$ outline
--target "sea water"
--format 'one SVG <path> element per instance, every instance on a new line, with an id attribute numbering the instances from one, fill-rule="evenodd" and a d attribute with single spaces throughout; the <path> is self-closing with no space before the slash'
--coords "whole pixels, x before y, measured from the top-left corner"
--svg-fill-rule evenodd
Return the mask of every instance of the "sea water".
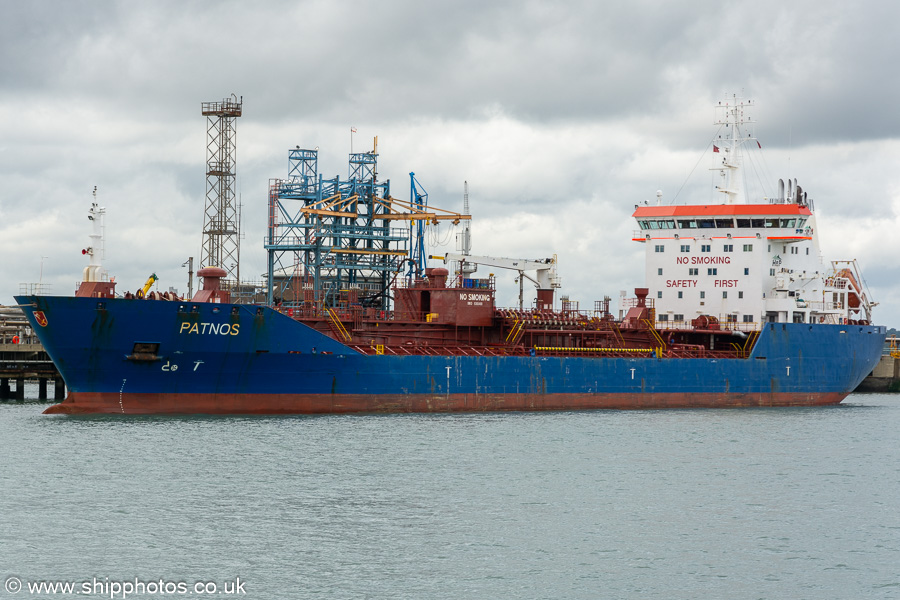
<path id="1" fill-rule="evenodd" d="M 0 598 L 167 598 L 182 597 L 434 599 L 485 598 L 621 598 L 838 599 L 900 598 L 900 395 L 853 395 L 837 407 L 434 415 L 246 417 L 43 416 L 44 402 L 0 402 Z M 36 586 L 70 584 L 70 591 L 40 592 Z"/>

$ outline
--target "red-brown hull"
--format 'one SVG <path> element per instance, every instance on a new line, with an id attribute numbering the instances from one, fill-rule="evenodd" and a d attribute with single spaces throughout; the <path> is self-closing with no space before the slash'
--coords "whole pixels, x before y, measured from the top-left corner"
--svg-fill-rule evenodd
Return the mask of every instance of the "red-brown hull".
<path id="1" fill-rule="evenodd" d="M 606 409 L 729 408 L 785 406 L 820 406 L 840 403 L 846 395 L 842 393 L 778 393 L 756 394 L 715 393 L 703 394 L 550 394 L 544 395 L 524 394 L 384 395 L 214 394 L 131 394 L 121 398 L 119 394 L 72 394 L 64 402 L 49 407 L 44 414 L 336 414 L 359 413 L 437 413 L 462 412 L 543 411 Z"/>

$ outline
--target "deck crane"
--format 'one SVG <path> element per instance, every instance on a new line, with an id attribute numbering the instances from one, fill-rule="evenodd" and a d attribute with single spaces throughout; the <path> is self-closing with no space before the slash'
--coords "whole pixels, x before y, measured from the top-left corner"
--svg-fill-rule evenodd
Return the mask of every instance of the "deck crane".
<path id="1" fill-rule="evenodd" d="M 430 255 L 430 259 L 441 260 L 447 265 L 450 261 L 460 261 L 460 270 L 464 273 L 471 273 L 476 270 L 472 268 L 466 269 L 464 265 L 469 264 L 501 268 L 519 271 L 519 309 L 523 310 L 523 278 L 527 278 L 537 286 L 537 310 L 553 310 L 554 290 L 560 287 L 559 277 L 556 270 L 557 260 L 556 254 L 552 258 L 536 259 L 523 259 L 481 256 L 451 253 L 441 256 Z M 536 273 L 534 277 L 527 275 L 525 271 L 532 271 Z"/>
<path id="2" fill-rule="evenodd" d="M 137 291 L 138 298 L 144 298 L 152 286 L 158 279 L 157 275 L 154 273 L 152 273 L 141 289 Z"/>

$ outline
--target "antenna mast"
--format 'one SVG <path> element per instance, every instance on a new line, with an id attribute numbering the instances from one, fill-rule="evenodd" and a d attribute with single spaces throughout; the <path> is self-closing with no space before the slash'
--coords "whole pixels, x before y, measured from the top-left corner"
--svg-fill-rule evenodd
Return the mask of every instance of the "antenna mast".
<path id="1" fill-rule="evenodd" d="M 463 256 L 471 256 L 471 220 L 468 219 L 463 222 L 462 229 L 457 235 L 457 249 Z M 469 278 L 477 269 L 477 264 L 464 261 L 453 261 L 453 269 L 455 274 L 462 278 Z M 464 180 L 464 215 L 470 215 L 470 209 L 468 191 L 468 183 Z"/>
<path id="2" fill-rule="evenodd" d="M 725 204 L 746 203 L 746 192 L 743 177 L 741 170 L 742 162 L 741 146 L 748 141 L 757 141 L 748 130 L 753 121 L 749 114 L 745 115 L 745 109 L 753 108 L 753 102 L 733 95 L 731 101 L 720 102 L 716 108 L 720 112 L 715 124 L 726 128 L 726 138 L 718 137 L 725 143 L 715 144 L 714 153 L 721 153 L 721 163 L 711 168 L 720 171 L 724 183 L 717 187 L 718 191 L 726 195 Z"/>

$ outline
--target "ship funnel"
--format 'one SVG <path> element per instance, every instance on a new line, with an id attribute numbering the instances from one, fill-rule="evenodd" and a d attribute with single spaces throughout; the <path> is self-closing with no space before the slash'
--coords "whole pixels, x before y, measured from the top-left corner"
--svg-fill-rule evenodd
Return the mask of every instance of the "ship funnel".
<path id="1" fill-rule="evenodd" d="M 787 194 L 784 198 L 784 202 L 788 202 L 789 200 L 793 195 L 792 185 L 792 181 L 789 177 L 787 183 L 788 184 L 787 189 Z"/>
<path id="2" fill-rule="evenodd" d="M 780 202 L 784 202 L 785 197 L 784 192 L 785 194 L 785 188 L 783 179 L 779 178 L 778 183 L 778 192 L 777 197 Z"/>

